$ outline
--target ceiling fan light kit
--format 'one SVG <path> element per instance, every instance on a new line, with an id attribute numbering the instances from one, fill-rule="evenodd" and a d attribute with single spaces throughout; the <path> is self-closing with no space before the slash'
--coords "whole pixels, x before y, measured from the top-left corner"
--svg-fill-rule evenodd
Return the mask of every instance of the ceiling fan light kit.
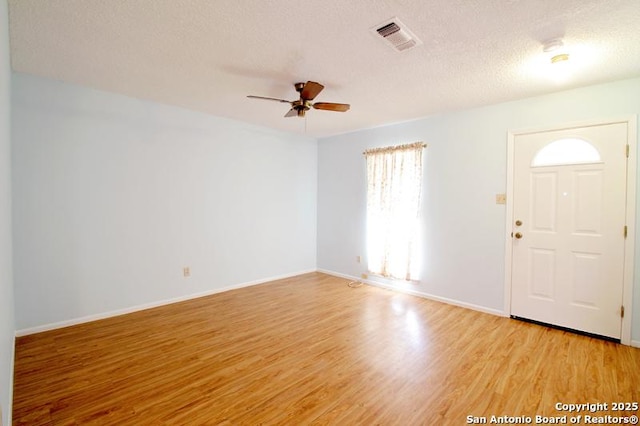
<path id="1" fill-rule="evenodd" d="M 246 97 L 256 99 L 270 100 L 290 104 L 291 108 L 285 115 L 285 117 L 291 117 L 296 116 L 301 117 L 305 117 L 306 111 L 312 108 L 315 109 L 339 112 L 345 112 L 350 109 L 350 105 L 337 103 L 323 102 L 312 103 L 313 99 L 324 89 L 324 85 L 311 81 L 305 83 L 301 82 L 293 84 L 295 89 L 300 95 L 299 100 L 290 101 L 282 99 L 250 95 Z"/>

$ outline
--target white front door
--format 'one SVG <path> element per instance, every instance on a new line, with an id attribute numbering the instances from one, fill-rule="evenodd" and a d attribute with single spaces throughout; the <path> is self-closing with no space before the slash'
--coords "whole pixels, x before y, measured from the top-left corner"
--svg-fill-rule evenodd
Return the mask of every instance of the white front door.
<path id="1" fill-rule="evenodd" d="M 571 129 L 515 135 L 513 149 L 514 154 L 511 289 L 511 315 L 617 339 L 621 337 L 621 311 L 624 279 L 627 154 L 627 123 L 615 123 Z"/>

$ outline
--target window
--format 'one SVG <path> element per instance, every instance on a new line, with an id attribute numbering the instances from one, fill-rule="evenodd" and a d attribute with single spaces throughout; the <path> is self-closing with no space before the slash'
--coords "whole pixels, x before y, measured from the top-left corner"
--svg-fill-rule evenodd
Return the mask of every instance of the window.
<path id="1" fill-rule="evenodd" d="M 554 166 L 576 164 L 588 164 L 601 162 L 601 157 L 597 149 L 587 141 L 577 138 L 565 138 L 553 141 L 539 150 L 536 154 L 532 161 L 531 167 Z"/>
<path id="2" fill-rule="evenodd" d="M 416 266 L 418 223 L 422 177 L 422 150 L 426 145 L 421 142 L 393 147 L 373 149 L 365 152 L 367 167 L 367 253 L 369 272 L 391 278 L 411 280 Z"/>

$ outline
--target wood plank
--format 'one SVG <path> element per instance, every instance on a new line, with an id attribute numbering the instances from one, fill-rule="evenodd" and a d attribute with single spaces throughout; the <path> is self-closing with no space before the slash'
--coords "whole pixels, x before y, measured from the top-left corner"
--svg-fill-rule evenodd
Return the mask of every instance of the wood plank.
<path id="1" fill-rule="evenodd" d="M 564 415 L 555 409 L 556 402 L 575 403 L 640 401 L 640 350 L 596 339 L 456 307 L 369 286 L 349 288 L 345 280 L 315 272 L 262 285 L 232 291 L 85 324 L 18 338 L 16 348 L 13 424 L 46 425 L 89 424 L 145 425 L 149 424 L 464 424 L 467 415 L 480 416 Z"/>

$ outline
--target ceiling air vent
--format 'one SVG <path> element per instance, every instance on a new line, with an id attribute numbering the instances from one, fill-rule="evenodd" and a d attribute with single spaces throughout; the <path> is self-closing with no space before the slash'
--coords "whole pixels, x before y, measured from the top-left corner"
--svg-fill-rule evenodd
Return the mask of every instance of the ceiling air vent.
<path id="1" fill-rule="evenodd" d="M 406 26 L 395 17 L 387 21 L 372 28 L 371 31 L 383 38 L 391 47 L 400 52 L 405 51 L 422 44 L 422 41 L 417 38 Z"/>

